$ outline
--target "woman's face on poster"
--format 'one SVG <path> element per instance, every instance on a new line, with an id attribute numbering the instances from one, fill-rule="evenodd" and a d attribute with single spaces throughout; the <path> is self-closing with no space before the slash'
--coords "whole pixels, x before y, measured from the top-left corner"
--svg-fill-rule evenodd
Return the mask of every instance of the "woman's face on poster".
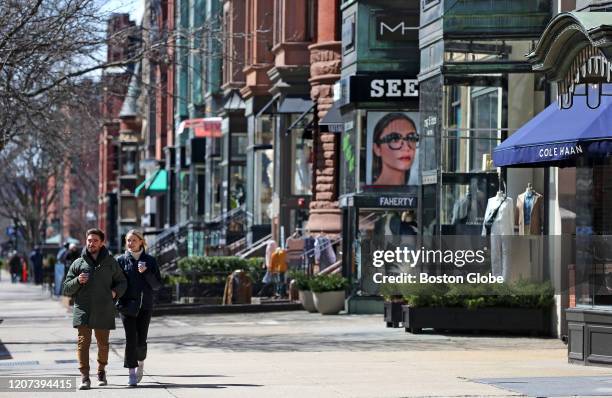
<path id="1" fill-rule="evenodd" d="M 408 171 L 411 167 L 415 157 L 417 132 L 415 126 L 409 121 L 403 118 L 399 118 L 390 122 L 383 130 L 377 141 L 373 146 L 373 151 L 376 156 L 380 157 L 383 169 L 388 168 L 398 171 Z"/>

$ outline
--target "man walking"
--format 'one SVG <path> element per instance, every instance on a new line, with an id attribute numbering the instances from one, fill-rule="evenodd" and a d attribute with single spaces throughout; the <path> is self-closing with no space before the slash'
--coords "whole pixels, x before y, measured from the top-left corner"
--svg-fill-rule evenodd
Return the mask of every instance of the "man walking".
<path id="1" fill-rule="evenodd" d="M 82 382 L 78 389 L 84 390 L 89 389 L 91 384 L 89 376 L 89 351 L 93 329 L 98 347 L 98 371 L 97 375 L 99 387 L 107 384 L 105 368 L 108 362 L 110 330 L 115 329 L 115 310 L 114 299 L 122 296 L 127 289 L 127 282 L 123 273 L 117 262 L 103 245 L 105 238 L 104 233 L 98 229 L 91 229 L 87 231 L 86 246 L 83 250 L 80 258 L 76 259 L 70 267 L 64 283 L 64 294 L 74 298 L 73 326 L 78 329 L 77 357 L 82 378 Z"/>

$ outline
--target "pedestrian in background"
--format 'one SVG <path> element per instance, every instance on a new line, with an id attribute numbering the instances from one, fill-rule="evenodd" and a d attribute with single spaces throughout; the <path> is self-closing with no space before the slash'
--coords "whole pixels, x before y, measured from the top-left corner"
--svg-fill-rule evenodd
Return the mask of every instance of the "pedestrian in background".
<path id="1" fill-rule="evenodd" d="M 129 369 L 128 385 L 134 387 L 142 380 L 144 369 L 144 361 L 147 355 L 147 337 L 154 304 L 153 293 L 162 287 L 160 271 L 155 258 L 146 252 L 146 244 L 143 234 L 137 230 L 130 230 L 126 235 L 126 252 L 120 256 L 117 260 L 125 275 L 128 282 L 127 292 L 117 303 L 123 324 L 126 338 L 124 361 L 124 367 Z"/>
<path id="2" fill-rule="evenodd" d="M 68 274 L 67 273 L 69 268 L 74 261 L 81 257 L 81 253 L 78 248 L 78 246 L 74 243 L 70 243 L 69 248 L 65 256 L 65 274 Z M 66 275 L 64 275 L 64 280 L 65 278 Z M 110 256 L 110 251 L 109 254 Z"/>
<path id="3" fill-rule="evenodd" d="M 54 294 L 58 297 L 61 293 L 63 281 L 65 277 L 68 266 L 65 262 L 66 262 L 66 256 L 68 253 L 69 243 L 65 242 L 61 249 L 58 252 L 56 258 L 56 265 L 54 271 Z"/>
<path id="4" fill-rule="evenodd" d="M 17 252 L 18 251 L 13 251 L 9 260 L 9 268 L 11 276 L 11 282 L 16 284 L 19 280 L 19 276 L 21 269 L 21 259 Z"/>
<path id="5" fill-rule="evenodd" d="M 83 250 L 80 258 L 74 261 L 70 267 L 64 285 L 64 295 L 74 296 L 73 326 L 78 329 L 77 357 L 82 378 L 82 382 L 78 389 L 84 390 L 89 389 L 91 384 L 89 376 L 89 352 L 92 330 L 94 331 L 98 347 L 98 370 L 97 374 L 99 387 L 107 384 L 105 368 L 108 362 L 110 330 L 115 329 L 115 308 L 114 299 L 122 296 L 127 288 L 127 282 L 119 264 L 108 252 L 104 245 L 105 235 L 100 229 L 89 229 L 86 236 L 86 246 Z"/>
<path id="6" fill-rule="evenodd" d="M 35 246 L 33 250 L 31 251 L 29 256 L 30 262 L 32 266 L 34 278 L 34 282 L 37 286 L 43 283 L 43 256 L 39 247 Z"/>

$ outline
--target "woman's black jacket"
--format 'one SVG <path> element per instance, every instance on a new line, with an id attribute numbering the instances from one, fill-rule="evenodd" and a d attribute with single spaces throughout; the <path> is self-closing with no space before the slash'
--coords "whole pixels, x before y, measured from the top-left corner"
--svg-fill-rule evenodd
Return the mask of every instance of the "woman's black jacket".
<path id="1" fill-rule="evenodd" d="M 141 309 L 148 310 L 152 310 L 153 306 L 153 298 L 154 292 L 160 289 L 162 285 L 160 270 L 154 257 L 149 255 L 143 251 L 138 261 L 127 251 L 123 255 L 119 256 L 117 260 L 125 275 L 128 282 L 128 288 L 126 292 L 120 299 L 120 301 L 126 301 L 130 299 L 139 299 L 142 293 L 142 304 Z M 146 262 L 147 270 L 143 273 L 138 272 L 138 262 Z"/>

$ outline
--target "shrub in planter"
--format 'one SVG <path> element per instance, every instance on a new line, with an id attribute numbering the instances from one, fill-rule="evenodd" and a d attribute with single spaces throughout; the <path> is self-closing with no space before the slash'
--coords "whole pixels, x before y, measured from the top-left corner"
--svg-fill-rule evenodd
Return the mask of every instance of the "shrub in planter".
<path id="1" fill-rule="evenodd" d="M 252 281 L 260 281 L 263 277 L 264 270 L 262 269 L 263 259 L 259 258 L 243 259 L 239 257 L 229 256 L 208 256 L 206 257 L 187 257 L 179 260 L 178 265 L 181 275 L 184 275 L 191 279 L 194 283 L 205 276 L 209 277 L 216 274 L 221 276 L 224 282 L 226 276 L 239 269 L 245 270 Z"/>
<path id="2" fill-rule="evenodd" d="M 380 289 L 380 293 L 384 299 L 384 320 L 387 327 L 397 328 L 402 326 L 403 318 L 402 306 L 406 303 L 400 289 L 398 289 L 398 284 L 383 284 Z"/>
<path id="3" fill-rule="evenodd" d="M 307 275 L 303 272 L 291 271 L 288 276 L 295 281 L 298 291 L 299 299 L 301 303 L 305 310 L 312 313 L 317 312 L 314 302 L 313 294 L 310 287 L 310 283 L 313 277 Z"/>
<path id="4" fill-rule="evenodd" d="M 315 308 L 322 314 L 336 314 L 344 308 L 345 290 L 348 285 L 347 279 L 337 274 L 332 274 L 328 275 L 319 275 L 313 278 L 309 283 L 311 291 L 313 292 Z"/>
<path id="5" fill-rule="evenodd" d="M 536 334 L 548 334 L 550 325 L 550 310 L 554 302 L 554 292 L 550 283 L 538 283 L 522 280 L 509 284 L 488 284 L 414 285 L 405 287 L 405 299 L 408 305 L 404 307 L 404 325 L 407 331 L 418 332 L 423 328 L 430 328 L 446 330 L 477 330 L 513 332 L 518 331 Z"/>

